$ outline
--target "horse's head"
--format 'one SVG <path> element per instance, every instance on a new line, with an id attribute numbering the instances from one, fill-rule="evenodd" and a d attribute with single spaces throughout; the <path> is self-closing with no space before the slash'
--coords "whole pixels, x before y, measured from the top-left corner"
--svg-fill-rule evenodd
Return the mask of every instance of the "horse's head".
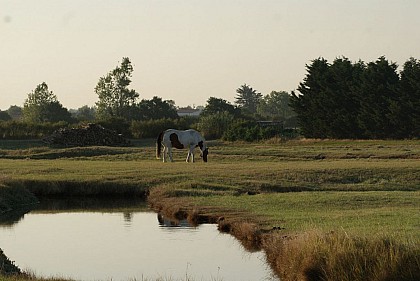
<path id="1" fill-rule="evenodd" d="M 205 143 L 203 139 L 202 140 L 198 142 L 198 147 L 200 148 L 201 152 L 200 157 L 202 157 L 204 162 L 207 162 L 208 158 L 207 160 L 208 152 L 208 148 Z"/>
<path id="2" fill-rule="evenodd" d="M 205 148 L 202 152 L 203 161 L 206 162 L 207 162 L 208 158 L 207 159 L 208 155 L 208 148 Z"/>

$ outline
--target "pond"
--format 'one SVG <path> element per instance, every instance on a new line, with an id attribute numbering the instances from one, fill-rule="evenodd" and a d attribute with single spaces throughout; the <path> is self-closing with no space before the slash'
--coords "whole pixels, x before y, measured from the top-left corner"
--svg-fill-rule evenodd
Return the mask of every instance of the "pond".
<path id="1" fill-rule="evenodd" d="M 79 202 L 77 207 L 66 201 L 49 201 L 26 213 L 0 218 L 0 246 L 8 257 L 20 268 L 44 277 L 62 277 L 80 280 L 153 280 L 161 278 L 163 280 L 277 280 L 266 263 L 264 252 L 247 252 L 235 238 L 228 234 L 219 233 L 215 224 L 203 224 L 196 227 L 189 225 L 186 221 L 174 222 L 163 220 L 161 216 L 147 209 L 144 203 L 133 203 L 128 206 L 114 206 L 111 209 L 105 201 L 106 209 L 96 202 L 84 203 Z"/>

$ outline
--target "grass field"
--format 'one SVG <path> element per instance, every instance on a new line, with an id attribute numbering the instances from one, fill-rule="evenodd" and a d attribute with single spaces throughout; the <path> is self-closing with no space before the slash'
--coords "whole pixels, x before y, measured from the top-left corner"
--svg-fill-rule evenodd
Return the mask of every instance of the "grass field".
<path id="1" fill-rule="evenodd" d="M 253 232 L 264 233 L 261 239 L 276 271 L 284 280 L 335 280 L 328 265 L 322 263 L 313 270 L 306 270 L 315 264 L 316 257 L 301 266 L 300 273 L 285 273 L 284 269 L 287 265 L 268 250 L 282 243 L 272 237 L 296 237 L 290 245 L 303 239 L 306 245 L 313 244 L 311 255 L 316 256 L 321 250 L 314 252 L 315 241 L 345 243 L 358 241 L 353 248 L 360 252 L 361 241 L 377 241 L 365 244 L 376 248 L 379 241 L 389 240 L 399 249 L 405 248 L 403 255 L 409 255 L 410 259 L 404 263 L 414 268 L 404 280 L 417 280 L 420 269 L 420 141 L 400 141 L 302 140 L 283 142 L 279 140 L 272 140 L 262 143 L 233 143 L 210 140 L 209 162 L 185 163 L 186 151 L 174 151 L 175 163 L 163 163 L 155 158 L 154 144 L 152 140 L 133 141 L 133 147 L 105 147 L 49 148 L 36 141 L 0 141 L 0 186 L 11 188 L 25 188 L 37 196 L 62 195 L 105 196 L 148 196 L 153 207 L 180 209 L 211 217 L 221 217 L 235 225 L 252 225 Z M 374 278 L 370 275 L 352 276 L 340 280 L 391 280 L 381 276 L 393 276 L 387 273 L 377 273 Z M 402 257 L 394 261 L 393 274 L 402 270 L 397 266 L 403 261 Z M 326 233 L 337 233 L 336 239 L 326 238 Z M 391 255 L 387 247 L 378 255 Z M 382 267 L 391 267 L 383 263 L 375 272 L 382 272 Z M 288 252 L 284 247 L 277 251 Z M 344 242 L 342 235 L 349 239 Z M 344 274 L 343 269 L 336 274 Z M 362 268 L 358 270 L 369 274 Z"/>

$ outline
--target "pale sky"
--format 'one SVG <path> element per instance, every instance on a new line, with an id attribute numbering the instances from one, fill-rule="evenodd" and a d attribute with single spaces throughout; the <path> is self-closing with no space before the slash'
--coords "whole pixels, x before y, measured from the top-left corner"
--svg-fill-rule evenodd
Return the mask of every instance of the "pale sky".
<path id="1" fill-rule="evenodd" d="M 420 0 L 188 0 L 113 0 L 0 0 L 0 110 L 6 110 L 12 105 L 22 106 L 29 93 L 40 83 L 46 82 L 63 106 L 69 109 L 86 105 L 93 106 L 98 99 L 93 90 L 99 79 L 117 66 L 124 57 L 129 57 L 134 67 L 131 88 L 140 93 L 140 99 L 150 99 L 154 96 L 174 100 L 177 106 L 205 105 L 208 98 L 212 96 L 234 102 L 237 88 L 246 83 L 264 95 L 274 91 L 288 91 L 295 90 L 306 74 L 305 65 L 322 56 L 331 62 L 337 57 L 344 56 L 353 61 L 374 61 L 383 54 L 389 60 L 401 65 L 411 57 L 420 58 Z"/>

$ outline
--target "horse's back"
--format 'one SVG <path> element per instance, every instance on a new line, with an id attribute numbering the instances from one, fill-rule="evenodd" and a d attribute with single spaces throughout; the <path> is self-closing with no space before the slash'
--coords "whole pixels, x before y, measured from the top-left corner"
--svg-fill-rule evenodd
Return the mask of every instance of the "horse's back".
<path id="1" fill-rule="evenodd" d="M 167 129 L 164 133 L 163 140 L 168 146 L 170 142 L 172 146 L 173 146 L 177 148 L 187 147 L 192 144 L 196 143 L 201 140 L 201 136 L 196 130 L 192 129 L 183 130 L 171 129 Z"/>
<path id="2" fill-rule="evenodd" d="M 196 130 L 192 129 L 182 130 L 172 129 L 168 129 L 163 133 L 166 135 L 170 135 L 174 133 L 180 136 L 185 135 L 199 135 L 199 134 Z"/>

